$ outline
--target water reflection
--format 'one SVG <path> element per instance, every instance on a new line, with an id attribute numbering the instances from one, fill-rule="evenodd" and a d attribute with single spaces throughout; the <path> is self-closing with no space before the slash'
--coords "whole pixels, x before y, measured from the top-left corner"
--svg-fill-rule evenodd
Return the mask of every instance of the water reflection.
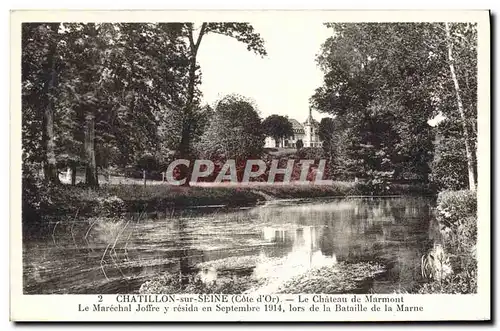
<path id="1" fill-rule="evenodd" d="M 322 261 L 326 257 L 336 257 L 332 250 L 322 249 L 321 244 L 326 242 L 325 241 L 324 229 L 320 227 L 308 226 L 304 226 L 291 230 L 269 227 L 265 227 L 262 232 L 264 240 L 270 241 L 277 244 L 275 246 L 286 246 L 290 247 L 290 251 L 287 256 L 287 258 L 298 256 L 302 256 L 305 258 L 302 264 L 312 267 L 318 265 L 318 261 Z M 264 257 L 269 257 L 263 249 Z M 332 239 L 331 237 L 327 239 Z"/>
<path id="2" fill-rule="evenodd" d="M 298 206 L 289 206 L 278 210 L 264 208 L 258 211 L 259 219 L 265 223 L 282 223 L 277 226 L 267 226 L 262 229 L 262 236 L 264 240 L 276 243 L 275 247 L 286 247 L 282 261 L 269 261 L 268 250 L 263 249 L 264 262 L 258 263 L 255 272 L 256 277 L 269 277 L 269 274 L 293 276 L 304 272 L 311 268 L 335 264 L 340 261 L 350 262 L 371 261 L 381 261 L 389 266 L 389 272 L 379 280 L 372 283 L 374 292 L 389 292 L 401 287 L 409 288 L 419 280 L 419 259 L 428 239 L 427 225 L 430 215 L 429 206 L 417 200 L 407 200 L 402 203 L 396 199 L 383 199 L 381 200 L 346 201 Z M 279 281 L 283 281 L 284 276 L 279 276 Z"/>
<path id="3" fill-rule="evenodd" d="M 376 261 L 388 266 L 388 273 L 370 284 L 370 291 L 378 293 L 390 293 L 399 288 L 409 288 L 420 280 L 420 257 L 434 239 L 430 200 L 422 198 L 366 198 L 345 200 L 335 199 L 320 199 L 303 202 L 285 201 L 250 209 L 201 214 L 199 210 L 191 214 L 186 209 L 181 217 L 167 213 L 138 221 L 125 220 L 114 224 L 98 223 L 89 228 L 88 221 L 68 226 L 58 225 L 52 236 L 35 240 L 25 240 L 23 253 L 24 273 L 24 288 L 26 293 L 124 293 L 137 291 L 142 282 L 164 272 L 178 274 L 183 283 L 187 282 L 188 276 L 197 271 L 208 283 L 220 276 L 221 269 L 198 269 L 198 264 L 209 261 L 230 261 L 239 265 L 236 269 L 228 263 L 221 272 L 228 274 L 232 268 L 241 272 L 248 272 L 256 278 L 273 278 L 268 290 L 289 278 L 313 268 L 345 262 Z"/>

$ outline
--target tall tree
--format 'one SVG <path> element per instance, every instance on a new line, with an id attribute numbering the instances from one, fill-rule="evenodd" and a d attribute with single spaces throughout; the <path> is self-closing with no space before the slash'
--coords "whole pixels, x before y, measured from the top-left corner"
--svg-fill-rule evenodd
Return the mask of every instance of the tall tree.
<path id="1" fill-rule="evenodd" d="M 288 118 L 278 115 L 274 114 L 269 116 L 264 120 L 262 124 L 265 134 L 273 138 L 277 142 L 286 137 L 289 137 L 293 135 L 293 127 Z"/>
<path id="2" fill-rule="evenodd" d="M 27 130 L 23 130 L 23 138 L 35 137 L 41 131 L 41 144 L 43 171 L 45 180 L 55 183 L 59 182 L 55 151 L 55 136 L 54 129 L 55 107 L 54 103 L 57 97 L 57 73 L 59 65 L 58 48 L 60 37 L 58 32 L 60 23 L 24 23 L 22 29 L 22 53 L 23 109 L 27 109 L 23 116 L 23 126 Z M 35 148 L 31 144 L 37 140 L 24 139 L 24 150 L 33 156 L 35 150 L 28 151 L 30 147 Z"/>
<path id="3" fill-rule="evenodd" d="M 348 128 L 342 123 L 340 118 L 333 119 L 328 117 L 321 119 L 318 132 L 319 137 L 322 142 L 323 156 L 327 159 L 328 163 L 327 171 L 330 178 L 339 180 L 340 179 L 348 179 L 357 175 L 348 173 L 349 169 L 349 161 L 346 153 L 349 142 L 348 135 Z"/>
<path id="4" fill-rule="evenodd" d="M 187 37 L 189 41 L 189 76 L 186 102 L 182 119 L 182 127 L 180 141 L 177 150 L 178 158 L 190 159 L 192 156 L 192 126 L 195 121 L 194 112 L 196 108 L 195 88 L 198 80 L 197 69 L 197 57 L 200 46 L 204 36 L 210 33 L 220 34 L 229 37 L 233 38 L 247 45 L 248 50 L 252 51 L 259 55 L 264 56 L 267 54 L 264 46 L 264 41 L 259 34 L 255 32 L 253 26 L 247 23 L 213 23 L 203 22 L 198 30 L 195 28 L 193 23 L 187 23 L 185 27 Z M 189 178 L 191 170 L 183 167 L 181 173 Z M 187 180 L 185 185 L 189 185 L 189 180 Z"/>
<path id="5" fill-rule="evenodd" d="M 349 135 L 348 153 L 353 165 L 357 164 L 358 170 L 365 174 L 392 173 L 392 178 L 399 180 L 413 180 L 426 181 L 430 171 L 429 164 L 433 156 L 433 148 L 434 132 L 427 122 L 440 112 L 448 115 L 450 111 L 450 94 L 453 90 L 452 80 L 449 79 L 449 62 L 446 58 L 446 37 L 441 27 L 443 23 L 385 23 L 381 24 L 363 23 L 341 24 L 328 24 L 333 30 L 332 36 L 326 40 L 318 57 L 318 63 L 325 74 L 324 85 L 316 90 L 311 102 L 318 109 L 335 115 L 347 124 Z M 475 75 L 465 70 L 463 66 L 464 83 L 471 87 L 466 99 L 468 104 L 473 104 L 475 99 L 474 93 Z M 474 63 L 474 51 L 462 47 L 460 51 L 462 59 L 469 59 Z M 474 127 L 470 120 L 474 111 L 464 112 L 469 127 Z M 473 44 L 473 33 L 468 30 L 467 38 Z"/>
<path id="6" fill-rule="evenodd" d="M 453 46 L 454 41 L 452 39 L 449 24 L 445 22 L 446 39 L 447 45 L 449 66 L 450 70 L 451 79 L 452 79 L 456 97 L 457 107 L 458 112 L 460 116 L 464 138 L 465 151 L 467 160 L 467 166 L 469 186 L 469 190 L 475 190 L 476 184 L 474 169 L 474 163 L 472 151 L 472 147 L 470 143 L 470 138 L 469 129 L 462 99 L 462 93 L 455 69 L 455 59 L 454 55 Z"/>
<path id="7" fill-rule="evenodd" d="M 188 63 L 185 44 L 182 33 L 181 24 L 155 24 L 121 23 L 92 25 L 82 24 L 65 24 L 66 58 L 66 68 L 62 83 L 64 98 L 60 99 L 61 109 L 66 115 L 67 121 L 61 126 L 64 139 L 61 145 L 67 158 L 72 159 L 77 152 L 70 146 L 77 146 L 80 141 L 83 150 L 80 156 L 86 169 L 86 181 L 89 186 L 97 186 L 97 167 L 106 168 L 112 165 L 123 167 L 133 165 L 145 152 L 156 154 L 161 148 L 166 131 L 172 137 L 180 135 L 172 115 L 179 114 L 185 102 Z"/>
<path id="8" fill-rule="evenodd" d="M 106 25 L 93 23 L 83 24 L 74 23 L 63 25 L 65 33 L 64 42 L 66 46 L 65 59 L 65 70 L 61 80 L 61 88 L 67 92 L 62 94 L 69 99 L 59 101 L 61 105 L 69 105 L 74 111 L 75 117 L 67 120 L 74 121 L 75 133 L 82 140 L 83 151 L 80 155 L 82 163 L 85 167 L 85 182 L 90 187 L 98 187 L 98 178 L 95 148 L 96 148 L 96 121 L 102 105 L 101 98 L 103 91 L 104 75 L 107 62 L 105 52 L 108 39 L 105 33 Z"/>
<path id="9" fill-rule="evenodd" d="M 217 163 L 222 163 L 229 159 L 235 160 L 237 165 L 246 161 L 247 159 L 258 158 L 262 155 L 264 143 L 264 133 L 258 112 L 254 104 L 244 97 L 237 95 L 227 95 L 218 102 L 215 111 L 206 130 L 196 145 L 199 154 L 203 157 L 211 160 Z"/>
<path id="10" fill-rule="evenodd" d="M 46 100 L 44 116 L 44 139 L 46 151 L 46 156 L 44 168 L 45 178 L 52 182 L 59 183 L 55 152 L 54 121 L 54 94 L 57 76 L 56 68 L 57 46 L 58 40 L 57 36 L 60 23 L 51 23 L 47 25 L 49 26 L 47 33 L 52 36 L 49 39 L 49 48 L 47 58 L 46 67 L 44 71 L 47 76 L 45 82 L 44 93 L 46 96 Z"/>
<path id="11" fill-rule="evenodd" d="M 196 59 L 202 38 L 208 33 L 217 33 L 234 38 L 246 44 L 249 50 L 265 56 L 263 41 L 250 25 L 242 23 L 204 23 L 197 35 L 192 23 L 97 23 L 31 24 L 23 24 L 23 151 L 27 159 L 44 165 L 46 179 L 57 181 L 57 166 L 70 166 L 75 174 L 77 166 L 84 165 L 87 185 L 93 187 L 98 186 L 98 168 L 133 166 L 144 153 L 149 153 L 160 159 L 168 159 L 172 150 L 177 150 L 182 157 L 190 156 L 193 144 L 203 132 L 211 112 L 199 106 L 197 85 L 200 81 Z"/>

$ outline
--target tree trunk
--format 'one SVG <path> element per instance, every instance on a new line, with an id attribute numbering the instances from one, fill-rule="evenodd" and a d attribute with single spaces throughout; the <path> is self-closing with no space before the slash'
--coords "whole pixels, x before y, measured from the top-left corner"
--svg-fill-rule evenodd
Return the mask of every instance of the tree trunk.
<path id="1" fill-rule="evenodd" d="M 85 167 L 85 185 L 92 188 L 97 188 L 99 184 L 98 179 L 95 148 L 95 113 L 94 111 L 95 103 L 93 102 L 86 105 L 84 109 L 85 113 L 84 147 Z M 95 23 L 90 23 L 85 26 L 89 36 L 92 38 L 96 38 L 98 34 Z M 87 76 L 90 91 L 95 88 L 94 92 L 97 99 L 97 89 L 92 80 L 96 77 Z M 92 63 L 96 64 L 97 59 L 92 58 Z"/>
<path id="2" fill-rule="evenodd" d="M 143 183 L 145 188 L 146 186 L 147 183 L 146 182 L 146 170 L 143 170 Z"/>
<path id="3" fill-rule="evenodd" d="M 86 169 L 85 175 L 86 177 L 86 185 L 93 188 L 98 187 L 97 169 L 96 165 L 95 150 L 95 115 L 90 111 L 86 116 L 85 131 L 85 139 L 84 144 L 86 163 L 85 165 Z"/>
<path id="4" fill-rule="evenodd" d="M 71 168 L 68 166 L 66 170 L 65 181 L 68 181 L 68 183 L 71 179 Z"/>
<path id="5" fill-rule="evenodd" d="M 96 187 L 100 186 L 99 185 L 98 169 L 98 167 L 96 163 L 95 170 L 95 175 Z M 95 152 L 95 139 L 94 141 L 94 154 Z"/>
<path id="6" fill-rule="evenodd" d="M 77 169 L 76 168 L 76 164 L 73 164 L 71 167 L 71 184 L 72 186 L 76 185 L 76 173 Z"/>
<path id="7" fill-rule="evenodd" d="M 196 52 L 192 51 L 192 57 L 190 65 L 189 75 L 188 92 L 188 96 L 186 106 L 184 112 L 182 128 L 181 135 L 181 139 L 178 150 L 178 159 L 191 159 L 191 153 L 190 149 L 191 141 L 191 121 L 193 120 L 192 111 L 193 104 L 194 100 L 194 91 L 196 76 Z M 183 186 L 189 186 L 190 179 L 191 173 L 190 167 L 181 166 L 179 169 L 181 178 L 187 178 Z"/>
<path id="8" fill-rule="evenodd" d="M 468 172 L 469 190 L 476 190 L 476 181 L 475 177 L 473 156 L 472 152 L 472 148 L 470 144 L 470 140 L 468 127 L 463 104 L 461 97 L 461 92 L 458 80 L 456 75 L 454 63 L 452 44 L 450 33 L 450 29 L 448 23 L 445 23 L 445 27 L 447 39 L 448 56 L 449 64 L 450 71 L 454 86 L 457 103 L 458 111 L 460 115 L 461 121 L 464 137 Z"/>
<path id="9" fill-rule="evenodd" d="M 53 183 L 59 183 L 59 179 L 58 174 L 55 153 L 54 126 L 54 111 L 53 98 L 52 94 L 54 90 L 56 75 L 55 62 L 56 64 L 56 43 L 53 39 L 49 50 L 48 59 L 46 70 L 46 80 L 44 88 L 46 103 L 44 111 L 43 126 L 43 133 L 42 138 L 45 149 L 44 172 L 44 179 Z M 59 24 L 49 24 L 50 28 L 56 34 Z"/>
<path id="10" fill-rule="evenodd" d="M 58 173 L 57 168 L 55 154 L 54 131 L 53 109 L 50 104 L 45 108 L 44 117 L 44 122 L 45 126 L 44 128 L 45 150 L 44 176 L 47 181 L 54 183 L 59 183 Z"/>

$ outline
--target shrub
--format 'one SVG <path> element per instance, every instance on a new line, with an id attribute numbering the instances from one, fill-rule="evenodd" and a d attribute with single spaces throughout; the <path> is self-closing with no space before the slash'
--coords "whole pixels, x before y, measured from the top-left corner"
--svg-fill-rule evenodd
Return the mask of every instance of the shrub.
<path id="1" fill-rule="evenodd" d="M 35 169 L 27 165 L 23 165 L 22 184 L 22 220 L 24 224 L 39 222 L 43 216 L 55 214 L 74 214 L 83 199 L 78 195 L 74 194 L 75 188 L 68 190 L 64 185 L 57 185 L 43 180 L 42 176 L 37 174 Z M 80 191 L 79 187 L 77 190 Z"/>
<path id="2" fill-rule="evenodd" d="M 423 284 L 418 290 L 418 294 L 434 294 L 438 293 L 453 294 L 469 294 L 477 292 L 477 269 L 472 269 L 463 271 L 445 279 L 441 282 L 437 281 L 432 282 Z"/>
<path id="3" fill-rule="evenodd" d="M 112 195 L 107 197 L 98 197 L 95 204 L 94 211 L 104 216 L 112 216 L 124 212 L 125 208 L 125 204 L 123 200 L 116 196 Z"/>
<path id="4" fill-rule="evenodd" d="M 459 190 L 467 187 L 467 160 L 463 146 L 464 143 L 462 138 L 452 137 L 442 137 L 436 147 L 434 159 L 431 165 L 432 172 L 431 170 L 430 180 L 440 188 L 438 189 Z"/>
<path id="5" fill-rule="evenodd" d="M 459 225 L 460 220 L 464 220 L 468 217 L 476 215 L 477 207 L 477 201 L 476 192 L 463 190 L 464 191 L 444 191 L 439 193 L 437 200 L 436 215 L 438 222 L 447 227 L 453 227 Z"/>
<path id="6" fill-rule="evenodd" d="M 47 183 L 44 183 L 41 177 L 36 175 L 36 170 L 27 165 L 23 165 L 22 184 L 22 216 L 23 222 L 35 222 L 43 212 L 52 203 L 50 196 L 51 187 L 49 187 Z"/>
<path id="7" fill-rule="evenodd" d="M 318 148 L 310 147 L 304 147 L 297 151 L 296 155 L 299 159 L 318 160 L 322 158 L 323 157 L 323 153 L 322 149 Z"/>

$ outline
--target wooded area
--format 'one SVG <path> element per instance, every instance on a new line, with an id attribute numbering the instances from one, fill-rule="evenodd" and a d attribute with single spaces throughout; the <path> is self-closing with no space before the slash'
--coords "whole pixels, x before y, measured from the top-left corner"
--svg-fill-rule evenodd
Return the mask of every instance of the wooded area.
<path id="1" fill-rule="evenodd" d="M 335 120 L 323 119 L 320 131 L 335 174 L 339 176 L 368 176 L 381 179 L 411 179 L 425 182 L 432 181 L 441 188 L 458 189 L 467 187 L 474 190 L 476 185 L 476 162 L 475 147 L 477 139 L 477 72 L 476 27 L 470 24 L 413 23 L 328 24 L 335 32 L 325 43 L 317 60 L 325 74 L 324 85 L 317 89 L 310 101 L 318 110 L 336 115 Z M 433 128 L 428 121 L 439 115 L 444 119 Z"/>
<path id="2" fill-rule="evenodd" d="M 277 138 L 289 135 L 292 129 L 282 116 L 273 115 L 262 121 L 256 105 L 243 96 L 231 95 L 224 97 L 213 107 L 203 104 L 200 89 L 202 68 L 198 66 L 197 55 L 206 34 L 217 33 L 236 39 L 259 56 L 266 56 L 264 41 L 249 23 L 204 23 L 199 26 L 189 23 L 25 23 L 22 32 L 23 176 L 32 179 L 42 171 L 45 182 L 59 183 L 58 171 L 68 168 L 72 169 L 72 185 L 76 182 L 77 169 L 84 169 L 85 184 L 91 188 L 99 185 L 98 172 L 125 172 L 130 169 L 163 171 L 173 159 L 207 158 L 217 160 L 258 158 L 264 156 L 263 140 L 266 134 Z M 333 115 L 322 120 L 319 129 L 324 148 L 312 154 L 327 159 L 330 178 L 341 180 L 369 180 L 375 183 L 392 181 L 434 183 L 440 188 L 476 188 L 477 100 L 477 81 L 476 26 L 465 23 L 363 23 L 349 24 L 327 23 L 333 34 L 325 42 L 317 57 L 317 63 L 324 73 L 324 81 L 309 101 L 317 111 Z M 427 122 L 439 115 L 443 120 L 433 127 Z M 188 176 L 192 170 L 180 167 L 179 176 Z"/>
<path id="3" fill-rule="evenodd" d="M 161 164 L 174 157 L 194 158 L 193 146 L 205 128 L 209 107 L 200 106 L 200 73 L 196 58 L 203 36 L 209 33 L 219 33 L 239 40 L 257 54 L 264 55 L 263 41 L 250 25 L 245 23 L 204 23 L 196 29 L 192 23 L 139 24 L 135 23 L 96 24 L 60 23 L 23 23 L 22 73 L 23 89 L 23 156 L 25 173 L 35 173 L 42 164 L 45 181 L 58 183 L 57 169 L 71 167 L 75 175 L 77 167 L 85 167 L 85 185 L 92 187 L 98 187 L 98 170 L 113 167 L 121 169 L 141 163 L 141 159 L 152 157 Z"/>

